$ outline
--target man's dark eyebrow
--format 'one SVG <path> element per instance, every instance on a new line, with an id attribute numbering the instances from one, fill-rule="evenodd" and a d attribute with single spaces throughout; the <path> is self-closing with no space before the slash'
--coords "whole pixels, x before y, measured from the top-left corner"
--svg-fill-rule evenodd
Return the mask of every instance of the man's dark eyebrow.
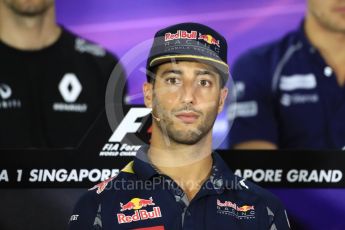
<path id="1" fill-rule="evenodd" d="M 206 69 L 201 69 L 203 70 L 196 70 L 196 74 L 199 75 L 203 75 L 207 74 L 212 76 L 216 76 L 217 74 L 215 71 Z"/>
<path id="2" fill-rule="evenodd" d="M 166 76 L 165 75 L 173 73 L 174 74 L 181 75 L 182 73 L 182 71 L 181 70 L 173 69 L 169 69 L 164 71 L 159 75 L 162 77 Z"/>

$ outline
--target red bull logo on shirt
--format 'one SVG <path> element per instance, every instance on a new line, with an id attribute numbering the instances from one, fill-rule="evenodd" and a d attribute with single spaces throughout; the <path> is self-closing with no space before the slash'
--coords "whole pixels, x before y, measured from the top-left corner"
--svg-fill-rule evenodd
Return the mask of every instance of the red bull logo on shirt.
<path id="1" fill-rule="evenodd" d="M 126 204 L 120 203 L 121 210 L 120 211 L 122 212 L 128 210 L 137 210 L 143 208 L 141 207 L 152 206 L 156 204 L 153 201 L 152 197 L 151 197 L 148 199 L 134 198 L 132 199 L 128 202 Z"/>
<path id="2" fill-rule="evenodd" d="M 207 34 L 203 35 L 204 34 L 199 34 L 198 40 L 202 40 L 209 44 L 213 45 L 217 45 L 215 46 L 220 47 L 220 43 L 218 39 L 217 41 L 212 35 Z"/>
<path id="3" fill-rule="evenodd" d="M 125 204 L 121 203 L 120 204 L 121 209 L 119 210 L 122 212 L 131 210 L 135 210 L 133 215 L 126 215 L 122 213 L 118 213 L 117 215 L 117 219 L 119 224 L 126 223 L 130 223 L 134 221 L 144 220 L 157 218 L 162 217 L 160 207 L 155 206 L 152 211 L 142 210 L 141 209 L 146 207 L 149 206 L 154 206 L 155 204 L 152 197 L 148 199 L 134 198 L 129 201 Z"/>
<path id="4" fill-rule="evenodd" d="M 249 210 L 254 210 L 254 206 L 251 206 L 245 205 L 243 206 L 237 207 L 237 211 L 244 212 L 251 211 Z"/>
<path id="5" fill-rule="evenodd" d="M 238 219 L 251 219 L 255 218 L 255 209 L 254 205 L 245 205 L 239 206 L 235 203 L 230 201 L 225 201 L 223 202 L 218 199 L 217 200 L 217 213 L 226 215 L 230 215 L 235 217 Z"/>

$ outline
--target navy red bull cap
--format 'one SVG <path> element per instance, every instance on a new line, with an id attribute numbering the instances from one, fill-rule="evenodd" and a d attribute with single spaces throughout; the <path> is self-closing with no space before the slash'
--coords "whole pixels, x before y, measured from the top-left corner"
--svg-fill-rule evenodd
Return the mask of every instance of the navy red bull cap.
<path id="1" fill-rule="evenodd" d="M 147 63 L 147 70 L 150 71 L 157 66 L 164 63 L 184 60 L 189 61 L 197 61 L 209 64 L 215 67 L 219 72 L 222 78 L 223 83 L 225 84 L 229 77 L 229 67 L 227 63 L 227 43 L 225 38 L 217 32 L 209 27 L 198 23 L 181 23 L 162 29 L 155 34 L 154 40 Z M 147 75 L 149 82 L 149 73 Z"/>

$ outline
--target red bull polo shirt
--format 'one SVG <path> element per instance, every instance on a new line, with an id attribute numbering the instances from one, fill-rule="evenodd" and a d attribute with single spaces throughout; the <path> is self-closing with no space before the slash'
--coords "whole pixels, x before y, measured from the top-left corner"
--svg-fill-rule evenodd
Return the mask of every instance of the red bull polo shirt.
<path id="1" fill-rule="evenodd" d="M 149 163 L 147 155 L 148 146 L 144 146 L 137 152 L 137 156 L 114 178 L 109 179 L 93 187 L 77 202 L 69 223 L 69 230 L 90 229 L 131 229 L 160 230 L 215 229 L 219 230 L 226 229 L 276 229 L 281 230 L 290 229 L 286 212 L 281 203 L 274 195 L 260 187 L 233 174 L 226 164 L 217 153 L 212 153 L 213 164 L 210 176 L 193 199 L 189 200 L 181 188 L 169 177 L 160 173 Z"/>

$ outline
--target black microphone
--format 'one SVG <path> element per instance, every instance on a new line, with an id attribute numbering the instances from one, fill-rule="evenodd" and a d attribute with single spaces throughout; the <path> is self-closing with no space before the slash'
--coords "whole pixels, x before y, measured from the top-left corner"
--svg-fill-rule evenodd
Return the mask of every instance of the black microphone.
<path id="1" fill-rule="evenodd" d="M 151 114 L 154 119 L 158 121 L 156 122 L 160 122 L 161 119 L 155 116 L 151 110 Z"/>

